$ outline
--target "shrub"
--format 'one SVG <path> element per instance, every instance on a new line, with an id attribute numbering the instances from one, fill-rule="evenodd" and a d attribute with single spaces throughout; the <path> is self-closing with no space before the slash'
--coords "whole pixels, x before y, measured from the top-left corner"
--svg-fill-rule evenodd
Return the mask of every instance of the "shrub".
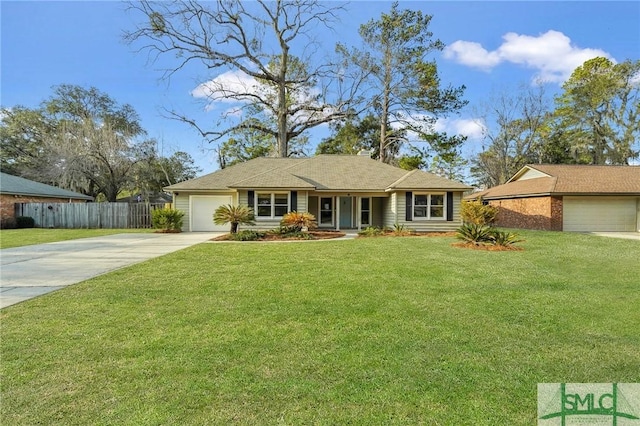
<path id="1" fill-rule="evenodd" d="M 404 224 L 401 224 L 395 223 L 392 232 L 393 235 L 398 236 L 406 236 L 411 235 L 414 233 L 412 231 L 406 228 Z"/>
<path id="2" fill-rule="evenodd" d="M 498 209 L 494 206 L 483 204 L 482 199 L 470 201 L 462 201 L 461 214 L 464 223 L 467 223 L 481 225 L 489 225 L 494 222 L 498 212 Z"/>
<path id="3" fill-rule="evenodd" d="M 230 234 L 230 239 L 234 241 L 254 241 L 262 239 L 265 235 L 265 233 L 251 230 L 242 230 L 242 231 Z"/>
<path id="4" fill-rule="evenodd" d="M 16 221 L 14 217 L 9 217 L 0 221 L 0 229 L 15 229 L 17 225 L 16 226 Z"/>
<path id="5" fill-rule="evenodd" d="M 292 211 L 284 215 L 280 223 L 281 227 L 282 228 L 286 227 L 299 232 L 300 231 L 314 229 L 318 226 L 314 215 L 310 213 L 306 212 L 300 212 Z"/>
<path id="6" fill-rule="evenodd" d="M 491 234 L 491 244 L 505 247 L 514 245 L 516 243 L 524 241 L 525 240 L 519 239 L 518 235 L 513 233 L 500 231 L 494 229 Z"/>
<path id="7" fill-rule="evenodd" d="M 17 216 L 15 219 L 16 228 L 20 229 L 27 228 L 34 228 L 35 226 L 35 222 L 34 218 L 27 216 Z"/>
<path id="8" fill-rule="evenodd" d="M 365 237 L 370 237 L 379 236 L 384 234 L 384 230 L 380 228 L 376 227 L 368 227 L 363 230 L 359 231 L 357 235 Z"/>
<path id="9" fill-rule="evenodd" d="M 224 205 L 217 208 L 214 213 L 213 218 L 214 223 L 218 225 L 223 225 L 229 223 L 231 224 L 230 234 L 234 234 L 238 232 L 238 226 L 242 224 L 245 225 L 255 225 L 255 216 L 253 210 L 247 206 L 241 206 L 243 205 L 236 206 L 229 204 L 228 205 Z"/>
<path id="10" fill-rule="evenodd" d="M 152 225 L 155 229 L 159 229 L 163 231 L 172 232 L 181 231 L 182 226 L 183 222 L 184 212 L 177 210 L 169 208 L 165 208 L 161 209 L 157 209 L 152 211 Z"/>
<path id="11" fill-rule="evenodd" d="M 289 234 L 301 232 L 298 227 L 294 226 L 285 226 L 281 225 L 277 228 L 276 228 L 272 231 L 274 234 L 285 235 L 289 235 Z"/>
<path id="12" fill-rule="evenodd" d="M 485 225 L 481 225 L 477 224 L 467 223 L 458 228 L 457 231 L 456 237 L 466 242 L 473 243 L 477 245 L 483 243 L 487 243 L 491 242 L 492 232 L 493 234 L 493 228 Z"/>

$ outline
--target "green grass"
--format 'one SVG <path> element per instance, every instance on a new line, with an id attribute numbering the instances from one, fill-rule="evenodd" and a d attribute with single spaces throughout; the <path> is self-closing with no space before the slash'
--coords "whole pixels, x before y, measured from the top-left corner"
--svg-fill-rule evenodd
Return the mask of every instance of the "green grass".
<path id="1" fill-rule="evenodd" d="M 453 238 L 376 238 L 341 241 L 282 243 L 203 244 L 129 268 L 0 311 L 1 329 L 1 424 L 123 424 L 134 425 L 167 424 L 323 424 L 528 425 L 536 423 L 536 389 L 539 382 L 640 382 L 640 244 L 633 241 L 563 233 L 523 232 L 525 252 L 474 251 L 450 247 Z"/>
<path id="2" fill-rule="evenodd" d="M 0 231 L 0 249 L 47 243 L 77 239 L 125 233 L 153 232 L 155 230 L 149 229 L 53 229 L 31 228 L 29 229 L 5 229 Z"/>

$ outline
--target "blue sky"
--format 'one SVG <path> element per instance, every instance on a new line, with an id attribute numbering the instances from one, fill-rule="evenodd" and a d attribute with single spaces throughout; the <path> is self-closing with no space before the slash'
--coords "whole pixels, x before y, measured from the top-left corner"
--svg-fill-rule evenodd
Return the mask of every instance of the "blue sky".
<path id="1" fill-rule="evenodd" d="M 0 3 L 1 23 L 1 56 L 0 103 L 4 108 L 19 105 L 35 107 L 52 94 L 52 86 L 63 84 L 97 87 L 120 103 L 129 103 L 136 109 L 149 136 L 160 140 L 166 156 L 179 149 L 191 153 L 205 174 L 217 168 L 215 157 L 198 134 L 186 124 L 163 118 L 160 113 L 162 107 L 172 107 L 212 123 L 216 121 L 215 111 L 205 111 L 203 104 L 190 94 L 199 84 L 220 76 L 207 73 L 203 67 L 192 67 L 175 75 L 170 82 L 163 81 L 156 65 L 148 62 L 147 57 L 122 41 L 122 31 L 132 28 L 142 17 L 127 12 L 125 3 L 110 1 L 102 2 L 82 1 L 68 2 L 4 1 Z M 475 109 L 493 94 L 527 84 L 540 77 L 546 80 L 548 94 L 554 94 L 577 65 L 594 56 L 606 56 L 617 62 L 640 59 L 640 2 L 542 1 L 533 2 L 439 1 L 400 2 L 400 8 L 420 10 L 433 16 L 431 31 L 448 46 L 435 56 L 443 82 L 467 87 L 465 98 L 471 104 L 460 115 L 441 123 L 442 128 L 450 132 L 460 131 L 470 136 L 464 151 L 468 154 L 478 153 L 481 146 Z M 332 51 L 336 39 L 348 45 L 360 46 L 357 26 L 390 10 L 390 1 L 353 1 L 332 35 L 327 32 L 325 50 Z M 311 133 L 311 142 L 315 144 L 329 133 L 325 127 Z"/>

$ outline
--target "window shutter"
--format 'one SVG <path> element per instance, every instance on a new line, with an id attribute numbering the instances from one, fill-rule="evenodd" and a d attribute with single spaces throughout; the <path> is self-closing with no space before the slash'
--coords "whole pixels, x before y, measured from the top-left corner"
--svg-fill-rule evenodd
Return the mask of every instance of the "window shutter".
<path id="1" fill-rule="evenodd" d="M 255 206 L 255 192 L 253 191 L 248 191 L 248 206 L 253 209 Z"/>
<path id="2" fill-rule="evenodd" d="M 453 221 L 453 192 L 447 192 L 446 195 L 446 220 L 449 221 Z"/>
<path id="3" fill-rule="evenodd" d="M 405 217 L 406 221 L 412 221 L 412 215 L 413 194 L 411 191 L 407 191 L 409 192 L 406 192 L 406 207 L 405 205 L 406 210 L 405 213 L 406 213 Z"/>
<path id="4" fill-rule="evenodd" d="M 290 196 L 291 204 L 290 211 L 297 211 L 297 191 L 291 191 Z"/>

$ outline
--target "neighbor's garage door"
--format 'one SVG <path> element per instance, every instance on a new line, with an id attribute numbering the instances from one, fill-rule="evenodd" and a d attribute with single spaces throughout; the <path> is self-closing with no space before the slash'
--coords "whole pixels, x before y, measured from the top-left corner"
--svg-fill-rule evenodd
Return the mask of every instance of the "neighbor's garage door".
<path id="1" fill-rule="evenodd" d="M 614 232 L 632 232 L 636 230 L 636 200 L 632 198 L 612 197 L 563 197 L 563 230 L 568 231 L 591 231 Z"/>
<path id="2" fill-rule="evenodd" d="M 230 225 L 215 225 L 213 222 L 213 213 L 219 206 L 232 203 L 232 196 L 190 196 L 190 209 L 191 215 L 190 219 L 191 227 L 191 231 L 195 232 L 202 231 L 207 231 L 224 232 L 229 230 Z"/>

